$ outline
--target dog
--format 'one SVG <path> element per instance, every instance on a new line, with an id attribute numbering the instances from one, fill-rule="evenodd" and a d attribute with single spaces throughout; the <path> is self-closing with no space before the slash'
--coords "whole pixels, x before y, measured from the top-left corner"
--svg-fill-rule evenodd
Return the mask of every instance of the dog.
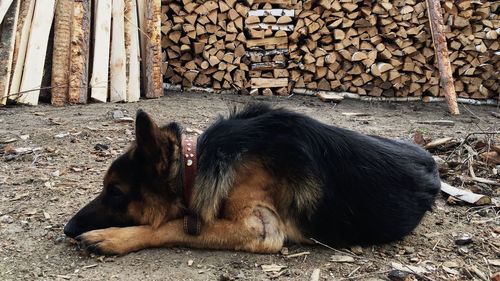
<path id="1" fill-rule="evenodd" d="M 245 251 L 257 253 L 277 253 L 286 242 L 309 244 L 320 241 L 331 246 L 372 245 L 400 240 L 414 230 L 426 212 L 431 210 L 440 188 L 440 180 L 435 162 L 429 153 L 415 145 L 402 141 L 367 135 L 324 124 L 304 115 L 262 104 L 251 104 L 240 110 L 232 110 L 227 118 L 221 117 L 196 139 L 185 137 L 179 124 L 173 122 L 160 128 L 145 111 L 138 110 L 136 117 L 136 139 L 127 151 L 112 163 L 104 178 L 102 192 L 70 219 L 64 229 L 66 235 L 79 241 L 80 246 L 90 252 L 121 255 L 146 248 L 182 246 L 196 248 Z"/>

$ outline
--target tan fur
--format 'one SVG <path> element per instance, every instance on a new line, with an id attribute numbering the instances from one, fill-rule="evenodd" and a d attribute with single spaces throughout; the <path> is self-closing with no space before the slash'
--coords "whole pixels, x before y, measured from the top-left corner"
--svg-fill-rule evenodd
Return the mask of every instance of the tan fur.
<path id="1" fill-rule="evenodd" d="M 146 198 L 142 205 L 130 205 L 129 214 L 139 217 L 146 225 L 120 228 L 110 228 L 86 232 L 81 237 L 83 242 L 87 244 L 94 244 L 101 252 L 115 254 L 123 254 L 149 247 L 172 246 L 185 246 L 199 248 L 242 250 L 259 253 L 274 253 L 279 251 L 287 237 L 297 242 L 309 242 L 298 230 L 290 218 L 282 218 L 275 206 L 276 202 L 282 199 L 276 196 L 283 193 L 274 190 L 281 187 L 274 183 L 271 176 L 263 169 L 255 165 L 239 174 L 221 210 L 219 218 L 202 226 L 201 234 L 197 236 L 190 236 L 183 231 L 183 219 L 174 219 L 157 226 L 162 217 L 160 213 L 167 214 L 173 211 L 161 206 L 161 202 L 156 201 L 150 197 Z"/>

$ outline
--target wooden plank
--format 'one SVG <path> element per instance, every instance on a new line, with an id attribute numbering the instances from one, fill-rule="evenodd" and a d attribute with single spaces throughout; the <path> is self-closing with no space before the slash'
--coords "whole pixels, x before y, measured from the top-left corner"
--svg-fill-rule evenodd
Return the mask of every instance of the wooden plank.
<path id="1" fill-rule="evenodd" d="M 133 102 L 138 101 L 140 97 L 140 75 L 139 32 L 138 27 L 137 0 L 126 0 L 125 11 L 125 17 L 126 21 L 125 26 L 125 43 L 127 59 L 127 102 Z"/>
<path id="2" fill-rule="evenodd" d="M 254 88 L 274 88 L 287 87 L 288 85 L 288 78 L 275 78 L 277 79 L 269 78 L 251 78 L 251 87 Z"/>
<path id="3" fill-rule="evenodd" d="M 295 12 L 294 10 L 284 9 L 270 9 L 268 10 L 252 10 L 248 12 L 248 16 L 266 16 L 270 15 L 275 16 L 286 16 L 293 17 L 295 16 Z"/>
<path id="4" fill-rule="evenodd" d="M 260 46 L 270 45 L 287 44 L 288 42 L 288 37 L 269 37 L 271 38 L 251 39 L 247 40 L 247 42 L 246 43 L 248 48 Z"/>
<path id="5" fill-rule="evenodd" d="M 13 1 L 14 0 L 4 0 L 0 1 L 0 24 L 2 23 L 4 18 L 8 11 Z"/>
<path id="6" fill-rule="evenodd" d="M 265 30 L 270 29 L 274 31 L 278 31 L 279 30 L 291 32 L 294 30 L 294 25 L 284 25 L 272 24 L 260 23 L 258 24 L 251 24 L 244 26 L 248 29 L 257 29 L 257 30 L 261 29 Z"/>
<path id="7" fill-rule="evenodd" d="M 124 0 L 113 0 L 112 13 L 112 34 L 111 49 L 110 70 L 111 74 L 110 91 L 110 102 L 117 102 L 126 101 L 126 92 L 127 88 L 126 77 L 126 68 L 125 33 L 124 10 L 125 9 Z"/>
<path id="8" fill-rule="evenodd" d="M 54 39 L 52 72 L 51 91 L 51 104 L 57 106 L 62 106 L 68 101 L 69 77 L 69 70 L 71 42 L 71 29 L 73 9 L 73 0 L 57 0 L 54 22 Z"/>
<path id="9" fill-rule="evenodd" d="M 19 97 L 18 102 L 31 105 L 37 105 L 40 92 L 41 83 L 44 71 L 44 65 L 51 26 L 54 16 L 55 0 L 47 0 L 43 1 L 36 1 L 30 32 L 29 40 L 20 90 L 23 94 Z"/>
<path id="10" fill-rule="evenodd" d="M 18 17 L 19 9 L 20 5 L 19 0 L 14 0 L 10 6 L 4 17 L 4 22 L 0 25 L 1 29 L 0 36 L 1 40 L 0 41 L 0 105 L 4 105 L 6 104 L 9 91 L 9 87 L 12 69 L 12 65 L 15 42 L 15 37 L 17 26 Z"/>
<path id="11" fill-rule="evenodd" d="M 19 13 L 17 29 L 16 34 L 16 40 L 14 52 L 13 67 L 13 72 L 9 92 L 9 99 L 14 100 L 18 99 L 22 77 L 24 67 L 28 44 L 31 25 L 34 11 L 35 4 L 35 0 L 22 0 Z"/>
<path id="12" fill-rule="evenodd" d="M 112 6 L 112 0 L 101 0 L 96 1 L 95 10 L 95 24 L 94 47 L 92 76 L 90 81 L 91 93 L 91 99 L 100 102 L 106 102 L 108 97 L 109 70 L 110 52 L 111 30 Z"/>
<path id="13" fill-rule="evenodd" d="M 87 103 L 88 99 L 88 83 L 90 39 L 91 19 L 91 0 L 85 0 L 83 1 L 74 1 L 73 6 L 73 13 L 71 33 L 71 43 L 69 81 L 68 100 L 71 103 Z"/>
<path id="14" fill-rule="evenodd" d="M 143 73 L 144 83 L 144 90 L 146 98 L 157 98 L 163 95 L 161 65 L 161 0 L 152 0 L 150 1 L 138 1 L 138 3 L 144 2 L 143 5 L 139 5 L 139 20 L 143 22 L 140 23 L 142 30 L 145 34 L 142 37 L 144 46 L 143 47 L 144 52 L 143 54 L 142 65 L 144 69 Z"/>

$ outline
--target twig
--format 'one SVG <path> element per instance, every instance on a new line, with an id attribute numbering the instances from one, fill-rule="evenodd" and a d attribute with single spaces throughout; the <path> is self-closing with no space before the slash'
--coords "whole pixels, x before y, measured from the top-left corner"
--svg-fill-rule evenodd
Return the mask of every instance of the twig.
<path id="1" fill-rule="evenodd" d="M 439 238 L 433 247 L 432 250 L 434 251 L 438 245 L 440 241 L 440 240 Z"/>
<path id="2" fill-rule="evenodd" d="M 362 278 L 370 276 L 382 274 L 386 274 L 392 271 L 393 270 L 386 270 L 382 271 L 379 271 L 368 273 L 358 275 L 354 276 L 347 277 L 336 279 L 334 279 L 340 281 L 343 280 L 358 280 L 361 278 Z"/>
<path id="3" fill-rule="evenodd" d="M 361 258 L 353 253 L 341 251 L 334 248 L 317 240 L 313 238 L 308 238 L 312 241 L 317 244 L 327 248 L 333 251 L 354 257 Z M 422 279 L 424 279 L 430 281 L 434 281 L 432 278 L 422 275 L 416 272 L 406 265 L 402 265 L 406 268 L 408 272 Z M 387 273 L 391 271 L 392 270 L 388 270 L 388 271 L 377 272 L 350 277 L 338 279 L 336 280 L 343 280 L 356 279 L 356 280 L 359 278 L 368 276 L 372 274 L 378 274 Z M 380 260 L 370 258 L 366 257 L 362 257 L 363 259 L 372 261 L 376 263 L 380 263 Z"/>
<path id="4" fill-rule="evenodd" d="M 455 148 L 445 160 L 445 162 L 448 162 L 455 153 L 457 150 L 461 149 L 470 136 L 475 135 L 493 135 L 500 134 L 500 131 L 486 131 L 484 132 L 472 132 L 466 135 L 466 136 L 462 142 L 461 141 L 460 145 Z"/>
<path id="5" fill-rule="evenodd" d="M 360 266 L 357 267 L 352 271 L 349 273 L 347 277 L 350 277 L 362 267 Z"/>
<path id="6" fill-rule="evenodd" d="M 311 254 L 310 253 L 309 251 L 304 251 L 306 252 L 303 252 L 292 254 L 285 256 L 287 258 L 292 258 L 299 257 L 307 255 Z"/>
<path id="7" fill-rule="evenodd" d="M 478 182 L 493 185 L 500 185 L 500 183 L 495 181 L 476 176 L 472 166 L 472 162 L 470 160 L 468 166 L 470 175 L 472 180 Z"/>

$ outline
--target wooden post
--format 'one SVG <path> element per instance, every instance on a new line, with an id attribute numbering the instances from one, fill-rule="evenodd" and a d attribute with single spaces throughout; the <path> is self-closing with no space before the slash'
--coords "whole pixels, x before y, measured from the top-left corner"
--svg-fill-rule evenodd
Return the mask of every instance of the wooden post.
<path id="1" fill-rule="evenodd" d="M 451 67 L 449 58 L 446 38 L 443 29 L 443 18 L 441 12 L 441 6 L 439 0 L 426 0 L 427 7 L 428 11 L 429 23 L 431 31 L 440 77 L 440 82 L 444 91 L 450 113 L 458 116 L 459 112 Z"/>
<path id="2" fill-rule="evenodd" d="M 71 49 L 70 56 L 68 101 L 71 103 L 87 103 L 88 99 L 88 74 L 89 62 L 90 40 L 91 18 L 91 0 L 83 0 L 81 1 L 74 1 L 73 5 L 73 9 L 71 33 Z"/>
<path id="3" fill-rule="evenodd" d="M 69 75 L 70 53 L 71 27 L 73 11 L 73 0 L 59 0 L 56 4 L 56 9 L 54 21 L 54 39 L 52 73 L 51 88 L 51 103 L 55 106 L 63 106 L 68 100 Z"/>
<path id="4" fill-rule="evenodd" d="M 10 7 L 5 15 L 5 20 L 0 31 L 0 39 L 1 37 L 0 46 L 0 105 L 4 105 L 6 104 L 9 91 L 10 77 L 11 77 L 15 38 L 19 9 L 19 0 L 15 0 Z"/>
<path id="5" fill-rule="evenodd" d="M 145 96 L 147 98 L 157 98 L 163 96 L 163 85 L 161 69 L 161 0 L 151 0 L 149 1 L 138 1 L 139 13 L 139 25 L 142 31 L 141 41 L 142 51 L 142 56 L 143 76 Z"/>

